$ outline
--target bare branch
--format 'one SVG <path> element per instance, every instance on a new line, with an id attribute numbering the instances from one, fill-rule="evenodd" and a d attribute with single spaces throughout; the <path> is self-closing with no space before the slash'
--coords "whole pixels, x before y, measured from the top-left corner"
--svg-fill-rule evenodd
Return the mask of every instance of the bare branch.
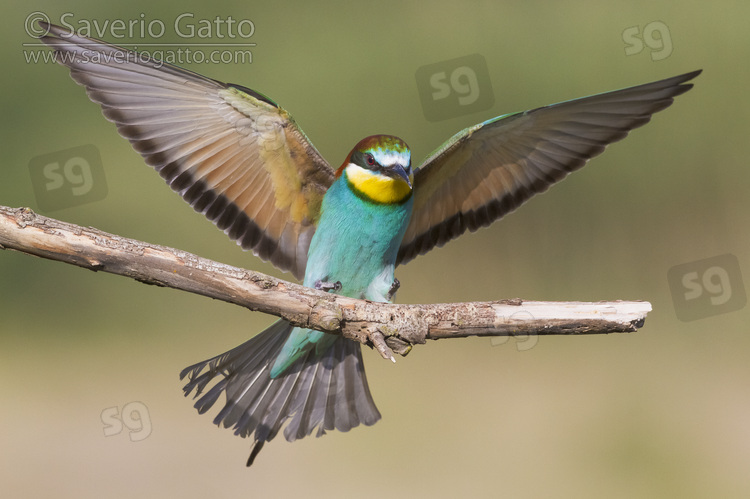
<path id="1" fill-rule="evenodd" d="M 29 209 L 0 206 L 0 249 L 10 249 L 99 271 L 126 276 L 142 282 L 191 292 L 281 317 L 296 325 L 335 334 L 375 346 L 384 358 L 392 358 L 392 351 L 405 356 L 414 344 L 421 344 L 430 339 L 476 336 L 575 334 L 596 334 L 635 331 L 643 325 L 651 306 L 648 302 L 534 302 L 517 299 L 486 302 L 415 305 L 377 303 L 326 293 L 259 273 L 215 262 L 183 251 L 116 236 L 93 228 L 86 228 L 38 215 Z"/>

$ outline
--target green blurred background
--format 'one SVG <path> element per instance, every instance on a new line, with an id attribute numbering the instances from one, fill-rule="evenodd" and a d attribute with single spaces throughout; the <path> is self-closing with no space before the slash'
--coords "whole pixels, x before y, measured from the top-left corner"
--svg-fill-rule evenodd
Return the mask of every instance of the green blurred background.
<path id="1" fill-rule="evenodd" d="M 544 300 L 644 299 L 654 304 L 644 328 L 637 333 L 605 336 L 520 338 L 494 345 L 486 338 L 431 342 L 393 365 L 366 351 L 368 380 L 384 419 L 375 426 L 287 444 L 281 437 L 266 447 L 251 470 L 244 467 L 250 444 L 211 424 L 212 415 L 199 416 L 183 396 L 177 374 L 183 367 L 236 346 L 274 319 L 222 303 L 8 251 L 0 253 L 0 376 L 2 380 L 0 481 L 9 497 L 226 497 L 230 496 L 395 497 L 750 497 L 750 381 L 748 308 L 689 322 L 678 321 L 666 277 L 670 267 L 727 253 L 736 254 L 745 276 L 750 276 L 747 141 L 750 105 L 744 90 L 750 74 L 750 5 L 745 2 L 482 2 L 298 3 L 189 1 L 165 8 L 152 1 L 133 0 L 114 6 L 92 1 L 38 2 L 4 7 L 2 121 L 4 159 L 0 184 L 0 205 L 37 207 L 27 165 L 36 156 L 90 143 L 101 152 L 109 192 L 105 200 L 43 214 L 129 237 L 180 248 L 218 261 L 279 275 L 273 268 L 244 252 L 165 187 L 60 66 L 24 62 L 24 19 L 35 10 L 55 21 L 69 11 L 73 20 L 160 19 L 168 26 L 182 12 L 192 12 L 195 19 L 251 19 L 256 26 L 252 64 L 193 64 L 188 69 L 265 92 L 291 112 L 324 156 L 336 166 L 359 139 L 374 132 L 403 136 L 419 160 L 457 130 L 491 117 L 704 68 L 692 91 L 581 171 L 494 226 L 464 237 L 397 270 L 400 302 L 415 303 L 521 298 Z M 485 57 L 495 93 L 491 110 L 436 122 L 425 120 L 414 75 L 420 66 L 475 53 Z M 658 21 L 667 26 L 673 52 L 662 60 L 649 48 L 627 57 L 624 30 Z M 137 400 L 146 407 L 151 432 L 141 442 L 136 431 L 105 437 L 103 417 Z M 116 40 L 107 33 L 105 39 L 122 43 L 182 42 L 176 38 Z"/>

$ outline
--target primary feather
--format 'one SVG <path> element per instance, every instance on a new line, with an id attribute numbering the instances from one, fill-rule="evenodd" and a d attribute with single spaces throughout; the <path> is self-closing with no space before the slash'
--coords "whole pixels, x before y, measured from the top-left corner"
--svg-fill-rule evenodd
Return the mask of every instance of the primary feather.
<path id="1" fill-rule="evenodd" d="M 89 98 L 102 106 L 105 117 L 116 124 L 119 131 L 176 192 L 245 249 L 300 278 L 304 275 L 308 248 L 315 229 L 323 196 L 334 179 L 334 172 L 287 113 L 270 99 L 257 92 L 238 85 L 226 84 L 156 60 L 139 57 L 122 48 L 75 34 L 61 27 L 42 23 L 49 34 L 41 39 L 59 53 L 58 61 L 70 68 L 73 79 L 85 87 Z"/>
<path id="2" fill-rule="evenodd" d="M 664 80 L 542 107 L 525 112 L 497 117 L 463 130 L 455 135 L 428 157 L 415 174 L 414 189 L 415 204 L 412 217 L 399 252 L 398 263 L 405 263 L 437 246 L 441 246 L 464 233 L 492 223 L 518 207 L 535 194 L 542 192 L 585 164 L 591 158 L 603 152 L 606 146 L 625 137 L 629 131 L 647 123 L 653 114 L 671 105 L 675 97 L 689 90 L 693 85 L 685 83 L 702 72 L 695 71 Z"/>

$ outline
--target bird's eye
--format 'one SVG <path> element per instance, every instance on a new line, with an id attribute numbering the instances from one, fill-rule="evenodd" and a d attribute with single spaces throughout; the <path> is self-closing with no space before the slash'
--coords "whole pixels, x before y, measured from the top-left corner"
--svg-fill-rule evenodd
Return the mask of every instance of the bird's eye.
<path id="1" fill-rule="evenodd" d="M 369 166 L 374 166 L 376 162 L 372 154 L 367 154 L 366 157 L 366 161 Z"/>

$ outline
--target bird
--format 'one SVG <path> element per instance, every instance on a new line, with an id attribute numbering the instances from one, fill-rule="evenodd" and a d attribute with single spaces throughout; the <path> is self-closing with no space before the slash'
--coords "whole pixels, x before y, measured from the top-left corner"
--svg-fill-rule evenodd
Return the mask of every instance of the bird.
<path id="1" fill-rule="evenodd" d="M 457 132 L 414 168 L 409 147 L 401 138 L 384 134 L 368 136 L 355 145 L 337 169 L 326 161 L 287 111 L 266 95 L 241 85 L 225 83 L 52 24 L 40 23 L 46 33 L 41 39 L 57 57 L 122 135 L 181 197 L 246 250 L 303 280 L 303 284 L 323 291 L 378 302 L 391 302 L 400 286 L 394 269 L 461 235 L 491 224 L 559 181 L 673 103 L 674 98 L 688 91 L 699 70 L 649 83 L 492 118 Z M 198 413 L 208 412 L 223 395 L 224 403 L 213 422 L 253 441 L 247 466 L 253 463 L 261 449 L 282 430 L 288 442 L 334 430 L 345 432 L 360 425 L 371 426 L 381 418 L 366 379 L 360 343 L 341 336 L 295 327 L 282 318 L 238 347 L 183 369 L 184 396 L 193 395 Z"/>

